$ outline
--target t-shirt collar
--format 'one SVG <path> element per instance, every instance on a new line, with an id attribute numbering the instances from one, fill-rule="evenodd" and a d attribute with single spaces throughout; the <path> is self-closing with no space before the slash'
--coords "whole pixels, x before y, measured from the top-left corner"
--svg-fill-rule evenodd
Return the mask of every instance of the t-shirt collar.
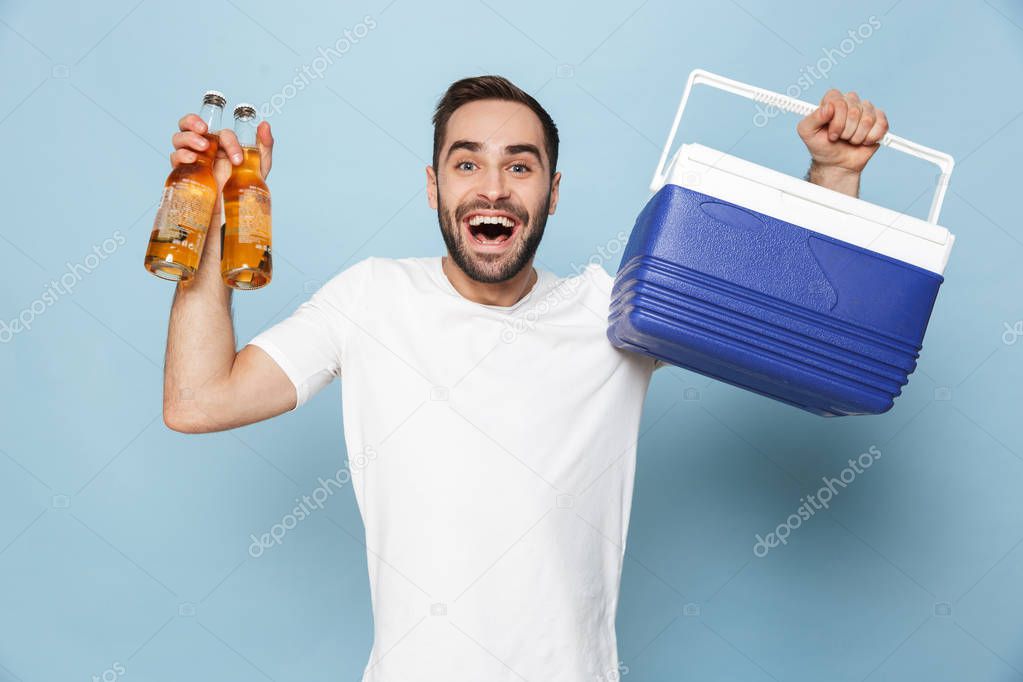
<path id="1" fill-rule="evenodd" d="M 468 299 L 456 290 L 443 270 L 442 257 L 438 256 L 432 258 L 428 264 L 428 268 L 431 274 L 445 292 L 458 298 L 466 303 L 501 312 L 511 312 L 522 306 L 535 296 L 546 282 L 548 277 L 547 271 L 535 267 L 537 278 L 530 290 L 517 302 L 509 306 L 492 305 L 475 302 Z"/>

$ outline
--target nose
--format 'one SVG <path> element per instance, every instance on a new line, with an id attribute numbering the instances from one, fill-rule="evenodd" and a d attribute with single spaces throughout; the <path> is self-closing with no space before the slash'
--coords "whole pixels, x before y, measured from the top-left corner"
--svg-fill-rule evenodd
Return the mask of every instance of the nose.
<path id="1" fill-rule="evenodd" d="M 507 199 L 509 195 L 505 177 L 499 165 L 493 165 L 485 173 L 481 175 L 481 184 L 478 190 L 478 195 L 481 199 L 485 199 L 491 204 L 495 204 L 500 200 Z"/>

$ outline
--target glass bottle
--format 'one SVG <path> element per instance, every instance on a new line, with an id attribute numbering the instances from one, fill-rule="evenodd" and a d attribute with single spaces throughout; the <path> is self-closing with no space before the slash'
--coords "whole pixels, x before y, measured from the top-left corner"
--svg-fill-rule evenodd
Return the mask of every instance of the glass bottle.
<path id="1" fill-rule="evenodd" d="M 236 289 L 250 290 L 262 287 L 270 282 L 272 274 L 271 233 L 271 200 L 269 191 L 260 170 L 260 156 L 256 141 L 257 121 L 255 108 L 248 104 L 239 104 L 234 110 L 235 123 L 234 128 L 243 152 L 243 162 L 233 168 L 232 175 L 224 187 L 225 222 L 222 234 L 221 271 L 225 284 Z"/>
<path id="2" fill-rule="evenodd" d="M 208 130 L 203 135 L 209 144 L 204 151 L 196 152 L 196 162 L 178 165 L 167 178 L 145 258 L 145 267 L 156 276 L 173 281 L 189 280 L 196 272 L 202 252 L 206 233 L 211 220 L 217 194 L 217 185 L 211 170 L 219 147 L 219 132 L 226 99 L 222 93 L 210 90 L 205 93 L 200 115 Z"/>

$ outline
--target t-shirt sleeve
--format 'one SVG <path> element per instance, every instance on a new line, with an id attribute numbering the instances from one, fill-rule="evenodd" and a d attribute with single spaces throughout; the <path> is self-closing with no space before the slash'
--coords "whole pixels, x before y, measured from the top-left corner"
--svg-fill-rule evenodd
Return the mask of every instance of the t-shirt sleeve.
<path id="1" fill-rule="evenodd" d="M 293 412 L 342 374 L 342 359 L 351 335 L 353 315 L 357 314 L 356 306 L 360 300 L 368 265 L 365 260 L 339 274 L 318 290 L 289 316 L 258 334 L 248 343 L 264 350 L 284 372 L 295 387 L 297 400 Z"/>

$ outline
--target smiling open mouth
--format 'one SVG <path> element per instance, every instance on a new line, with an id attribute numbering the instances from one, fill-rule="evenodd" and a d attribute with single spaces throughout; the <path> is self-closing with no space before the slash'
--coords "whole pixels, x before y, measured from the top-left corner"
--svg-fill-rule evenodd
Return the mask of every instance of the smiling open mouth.
<path id="1" fill-rule="evenodd" d="M 505 244 L 513 237 L 519 226 L 519 221 L 508 213 L 491 214 L 475 213 L 470 215 L 463 221 L 474 241 L 479 245 L 494 246 Z"/>

